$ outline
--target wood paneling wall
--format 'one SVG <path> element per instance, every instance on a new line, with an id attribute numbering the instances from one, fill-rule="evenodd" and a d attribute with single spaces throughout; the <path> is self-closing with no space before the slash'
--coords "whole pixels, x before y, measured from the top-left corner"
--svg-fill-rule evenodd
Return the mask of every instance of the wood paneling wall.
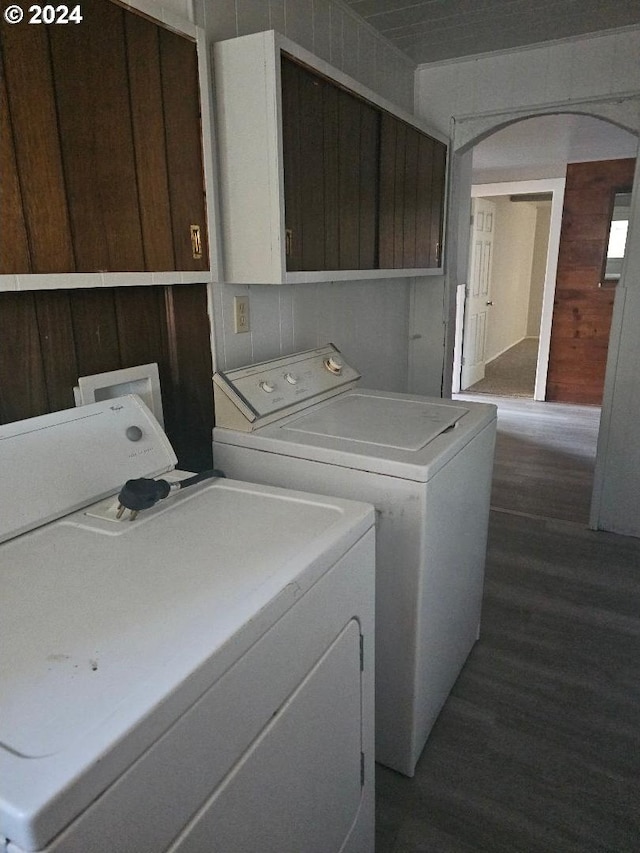
<path id="1" fill-rule="evenodd" d="M 204 470 L 212 466 L 211 433 L 213 421 L 212 366 L 206 285 L 195 284 L 170 287 L 153 286 L 0 293 L 0 423 L 6 423 L 74 406 L 73 388 L 79 377 L 156 361 L 159 367 L 166 431 L 179 459 L 179 466 L 188 470 Z"/>
<path id="2" fill-rule="evenodd" d="M 614 294 L 614 289 L 599 287 L 607 244 L 612 203 L 612 195 L 615 191 L 632 185 L 635 159 L 616 160 L 568 164 L 558 263 L 547 382 L 547 401 L 601 405 L 603 391 Z"/>

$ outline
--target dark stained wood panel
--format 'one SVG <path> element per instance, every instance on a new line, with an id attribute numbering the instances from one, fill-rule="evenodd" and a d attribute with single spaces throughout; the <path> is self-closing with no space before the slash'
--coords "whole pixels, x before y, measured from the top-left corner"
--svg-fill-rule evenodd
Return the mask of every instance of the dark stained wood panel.
<path id="1" fill-rule="evenodd" d="M 48 410 L 53 411 L 72 407 L 75 403 L 73 389 L 77 384 L 79 372 L 76 358 L 72 315 L 71 311 L 72 293 L 66 290 L 40 291 L 33 294 L 35 307 L 42 360 L 43 375 L 47 394 Z"/>
<path id="2" fill-rule="evenodd" d="M 613 192 L 632 185 L 635 163 L 632 159 L 569 164 L 564 202 L 549 359 L 546 396 L 549 401 L 600 405 L 602 398 L 613 304 L 613 290 L 599 287 L 608 238 L 609 222 Z"/>
<path id="3" fill-rule="evenodd" d="M 431 226 L 429 267 L 440 267 L 442 263 L 443 231 L 444 227 L 444 206 L 446 179 L 446 163 L 447 149 L 444 144 L 433 140 L 433 166 L 431 190 Z"/>
<path id="4" fill-rule="evenodd" d="M 340 225 L 339 194 L 339 147 L 338 143 L 339 125 L 338 92 L 337 87 L 326 84 L 323 91 L 323 157 L 324 191 L 325 245 L 325 269 L 339 269 Z"/>
<path id="5" fill-rule="evenodd" d="M 10 422 L 40 415 L 49 411 L 43 368 L 42 353 L 33 293 L 2 292 L 0 298 L 0 422 Z"/>
<path id="6" fill-rule="evenodd" d="M 10 263 L 8 258 L 0 261 L 0 273 L 46 273 L 71 272 L 75 269 L 55 106 L 47 27 L 30 25 L 25 22 L 13 26 L 3 25 L 0 30 L 3 61 L 22 205 L 31 262 L 27 265 L 24 247 Z M 10 204 L 19 202 L 14 181 L 12 187 L 10 170 L 2 175 L 3 186 L 6 174 L 10 181 L 5 188 L 14 195 L 3 196 L 1 228 L 15 234 L 14 239 L 20 240 L 20 214 L 17 210 L 10 214 Z M 11 159 L 10 151 L 2 156 Z"/>
<path id="7" fill-rule="evenodd" d="M 188 470 L 200 471 L 212 468 L 212 431 L 214 423 L 213 388 L 212 376 L 213 372 L 210 341 L 210 328 L 207 310 L 207 288 L 200 285 L 184 285 L 165 289 L 167 327 L 170 346 L 170 370 L 172 378 L 170 385 L 169 417 L 167 424 L 167 432 L 179 458 L 180 466 Z"/>
<path id="8" fill-rule="evenodd" d="M 338 93 L 339 123 L 339 206 L 340 226 L 339 269 L 358 269 L 360 264 L 359 232 L 360 216 L 360 104 L 356 99 L 341 89 Z"/>
<path id="9" fill-rule="evenodd" d="M 0 226 L 0 273 L 16 273 L 31 272 L 31 263 L 22 200 L 15 155 L 15 151 L 2 58 L 0 53 Z"/>
<path id="10" fill-rule="evenodd" d="M 396 165 L 396 137 L 397 121 L 388 112 L 383 112 L 381 116 L 380 137 L 380 167 L 379 190 L 379 266 L 384 269 L 391 269 L 394 265 L 395 192 L 395 185 L 397 177 Z"/>
<path id="11" fill-rule="evenodd" d="M 173 246 L 166 149 L 159 46 L 159 27 L 146 19 L 136 14 L 125 14 L 124 18 L 136 171 L 143 243 L 145 269 L 155 271 L 176 269 Z"/>
<path id="12" fill-rule="evenodd" d="M 401 268 L 403 264 L 404 236 L 403 230 L 404 224 L 406 150 L 407 127 L 404 122 L 396 120 L 395 170 L 396 174 L 394 197 L 393 255 L 391 268 Z"/>
<path id="13" fill-rule="evenodd" d="M 432 265 L 431 230 L 434 157 L 434 151 L 435 141 L 421 133 L 419 137 L 418 150 L 417 181 L 418 190 L 416 204 L 416 268 L 426 268 Z"/>
<path id="14" fill-rule="evenodd" d="M 446 146 L 384 111 L 381 116 L 380 151 L 380 179 L 379 264 L 380 268 L 426 268 L 439 266 L 444 208 Z"/>
<path id="15" fill-rule="evenodd" d="M 377 267 L 379 112 L 361 99 L 284 56 L 282 60 L 282 89 L 285 220 L 289 243 L 287 270 L 368 269 Z"/>
<path id="16" fill-rule="evenodd" d="M 300 235 L 302 256 L 301 261 L 303 270 L 325 269 L 325 223 L 324 158 L 324 91 L 327 87 L 326 82 L 300 68 L 299 90 L 300 102 L 300 162 L 302 167 L 299 174 L 299 184 L 301 219 L 301 230 Z"/>
<path id="17" fill-rule="evenodd" d="M 379 112 L 366 104 L 360 103 L 360 153 L 359 176 L 360 181 L 359 202 L 360 217 L 359 222 L 359 269 L 372 269 L 378 266 L 377 234 L 378 230 L 378 173 L 380 120 Z"/>
<path id="18" fill-rule="evenodd" d="M 162 288 L 142 286 L 140 287 L 126 287 L 114 289 L 113 294 L 117 329 L 120 367 L 126 367 L 158 361 L 159 355 L 167 353 L 166 337 L 163 333 L 165 318 L 164 293 Z"/>
<path id="19" fill-rule="evenodd" d="M 166 143 L 174 250 L 177 268 L 183 270 L 205 270 L 209 269 L 207 224 L 205 200 L 197 50 L 195 44 L 183 37 L 161 28 L 159 33 Z M 202 258 L 193 258 L 190 229 L 193 224 L 200 227 Z"/>
<path id="20" fill-rule="evenodd" d="M 418 172 L 419 132 L 407 126 L 404 171 L 403 208 L 403 222 L 402 229 L 403 241 L 401 266 L 408 268 L 416 268 L 416 242 L 418 181 L 416 179 Z"/>
<path id="21" fill-rule="evenodd" d="M 58 116 L 77 267 L 77 271 L 143 271 L 144 266 L 130 110 L 124 34 L 124 10 L 104 0 L 89 0 L 83 7 L 82 38 L 75 27 L 54 26 L 50 28 L 52 58 Z"/>
<path id="22" fill-rule="evenodd" d="M 110 288 L 97 288 L 75 291 L 71 296 L 71 310 L 74 338 L 75 357 L 79 376 L 91 375 L 116 369 L 122 367 L 120 356 L 117 321 L 114 299 L 114 290 Z"/>
<path id="23" fill-rule="evenodd" d="M 605 243 L 605 237 L 599 240 L 582 238 L 579 233 L 572 238 L 561 240 L 558 257 L 558 264 L 565 270 L 575 271 L 582 270 L 584 282 L 588 278 L 598 284 L 602 265 L 603 253 L 603 247 Z"/>
<path id="24" fill-rule="evenodd" d="M 124 368 L 147 363 L 157 362 L 164 410 L 167 402 L 171 398 L 172 382 L 169 335 L 166 302 L 166 291 L 171 292 L 172 288 L 140 286 L 114 289 L 113 293 L 119 352 L 119 367 Z M 165 426 L 173 423 L 170 409 L 165 413 Z M 203 338 L 194 337 L 194 346 L 203 346 Z"/>

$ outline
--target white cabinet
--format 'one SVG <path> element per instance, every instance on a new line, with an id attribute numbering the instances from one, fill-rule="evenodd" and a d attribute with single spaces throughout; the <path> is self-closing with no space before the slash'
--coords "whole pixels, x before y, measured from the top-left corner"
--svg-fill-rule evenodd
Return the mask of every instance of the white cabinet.
<path id="1" fill-rule="evenodd" d="M 382 278 L 440 273 L 446 141 L 423 128 L 409 115 L 272 30 L 217 43 L 214 48 L 221 215 L 224 252 L 225 281 L 232 283 L 282 283 Z M 415 133 L 441 152 L 432 169 L 440 168 L 441 179 L 428 182 L 426 205 L 439 233 L 433 239 L 439 250 L 419 267 L 407 265 L 408 252 L 389 263 L 393 255 L 380 249 L 395 238 L 388 229 L 412 227 L 415 231 L 423 221 L 414 210 L 423 200 L 417 189 L 421 176 L 407 181 L 405 160 L 391 196 L 400 213 L 411 208 L 414 220 L 404 215 L 386 215 L 382 205 L 390 196 L 379 189 L 397 174 L 397 147 L 384 146 L 383 127 L 389 116 L 415 129 Z M 397 198 L 409 187 L 416 197 L 409 203 Z"/>

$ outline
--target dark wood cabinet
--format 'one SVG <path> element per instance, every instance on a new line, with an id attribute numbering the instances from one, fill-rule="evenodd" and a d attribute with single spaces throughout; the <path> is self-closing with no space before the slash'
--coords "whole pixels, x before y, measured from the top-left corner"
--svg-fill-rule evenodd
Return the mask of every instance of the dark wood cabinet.
<path id="1" fill-rule="evenodd" d="M 379 249 L 380 268 L 436 268 L 441 266 L 446 158 L 446 146 L 390 114 L 383 111 L 381 124 Z"/>
<path id="2" fill-rule="evenodd" d="M 107 0 L 85 0 L 81 24 L 53 25 L 2 24 L 1 144 L 2 194 L 0 274 L 204 270 L 209 269 L 203 169 L 197 51 L 195 43 Z M 199 226 L 201 250 L 195 258 L 192 246 L 192 226 Z"/>
<path id="3" fill-rule="evenodd" d="M 366 103 L 284 57 L 282 64 L 283 104 L 283 153 L 284 165 L 287 270 L 370 269 L 376 267 L 377 180 L 376 169 L 379 141 L 379 112 Z"/>
<path id="4" fill-rule="evenodd" d="M 282 112 L 287 271 L 438 268 L 441 264 L 446 146 L 402 120 L 342 88 L 287 56 L 282 56 Z"/>
<path id="5" fill-rule="evenodd" d="M 271 30 L 216 43 L 214 49 L 221 226 L 225 251 L 225 277 L 228 282 L 277 284 L 408 276 L 441 272 L 446 145 L 425 133 L 408 115 L 394 109 L 386 101 Z"/>

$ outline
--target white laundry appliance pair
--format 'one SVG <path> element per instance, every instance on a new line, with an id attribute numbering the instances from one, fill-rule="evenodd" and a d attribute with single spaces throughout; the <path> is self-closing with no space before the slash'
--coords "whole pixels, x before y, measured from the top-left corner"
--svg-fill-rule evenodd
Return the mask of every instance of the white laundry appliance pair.
<path id="1" fill-rule="evenodd" d="M 0 849 L 7 853 L 38 850 L 50 853 L 240 853 L 373 853 L 373 723 L 374 511 L 369 505 L 223 479 L 211 479 L 174 493 L 138 515 L 117 512 L 118 491 L 125 481 L 166 475 L 173 483 L 176 458 L 158 423 L 137 397 L 127 396 L 0 427 L 0 464 L 3 480 L 0 525 Z"/>
<path id="2" fill-rule="evenodd" d="M 333 345 L 329 345 L 214 375 L 216 419 L 213 448 L 215 465 L 234 478 L 373 503 L 377 510 L 376 579 L 376 761 L 411 776 L 432 727 L 479 633 L 496 424 L 496 406 L 363 389 L 357 386 L 358 375 Z"/>

